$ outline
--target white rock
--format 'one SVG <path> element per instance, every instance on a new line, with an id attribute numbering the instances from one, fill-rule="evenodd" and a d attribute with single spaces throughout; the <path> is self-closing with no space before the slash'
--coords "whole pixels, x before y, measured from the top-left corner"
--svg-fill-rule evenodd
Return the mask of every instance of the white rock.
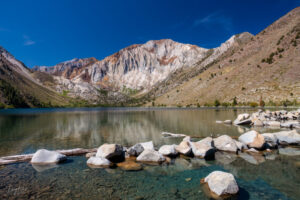
<path id="1" fill-rule="evenodd" d="M 278 139 L 279 143 L 297 144 L 300 144 L 300 134 L 295 130 L 291 130 L 293 131 L 284 131 L 273 133 Z"/>
<path id="2" fill-rule="evenodd" d="M 278 127 L 279 129 L 280 125 L 280 122 L 278 121 L 265 121 L 263 122 L 265 126 L 276 127 Z"/>
<path id="3" fill-rule="evenodd" d="M 286 128 L 296 128 L 300 123 L 297 121 L 287 121 L 282 123 L 281 122 L 280 126 Z"/>
<path id="4" fill-rule="evenodd" d="M 254 130 L 251 131 L 247 132 L 241 135 L 241 136 L 237 139 L 241 142 L 249 146 L 249 147 L 256 148 L 262 148 L 265 142 L 264 137 L 260 134 Z"/>
<path id="5" fill-rule="evenodd" d="M 31 160 L 31 163 L 37 164 L 41 164 L 58 163 L 66 160 L 67 158 L 66 156 L 55 151 L 51 151 L 44 149 L 40 149 L 34 154 Z"/>
<path id="6" fill-rule="evenodd" d="M 184 137 L 187 135 L 183 134 L 178 134 L 166 132 L 162 132 L 161 134 L 166 137 Z"/>
<path id="7" fill-rule="evenodd" d="M 136 160 L 138 161 L 145 162 L 161 162 L 165 161 L 165 157 L 160 153 L 157 151 L 149 149 L 145 149 L 137 158 Z"/>
<path id="8" fill-rule="evenodd" d="M 225 119 L 224 124 L 232 124 L 232 121 L 230 120 L 226 120 Z"/>
<path id="9" fill-rule="evenodd" d="M 191 141 L 191 137 L 189 136 L 187 136 L 183 138 L 183 142 L 184 141 L 190 142 Z"/>
<path id="10" fill-rule="evenodd" d="M 191 153 L 192 149 L 190 145 L 190 142 L 186 141 L 182 141 L 177 147 L 176 145 L 176 151 L 180 153 L 185 155 L 189 155 Z"/>
<path id="11" fill-rule="evenodd" d="M 87 160 L 87 164 L 97 166 L 111 166 L 112 164 L 108 159 L 101 157 L 97 157 L 93 156 L 91 157 Z"/>
<path id="12" fill-rule="evenodd" d="M 102 144 L 98 149 L 96 155 L 96 157 L 100 157 L 108 159 L 114 159 L 120 157 L 125 157 L 125 152 L 124 154 L 123 147 L 121 145 L 115 144 Z"/>
<path id="13" fill-rule="evenodd" d="M 139 143 L 137 144 L 136 144 L 128 149 L 127 148 L 127 153 L 131 156 L 137 156 L 141 154 L 144 150 L 144 147 Z"/>
<path id="14" fill-rule="evenodd" d="M 210 159 L 214 158 L 215 151 L 213 146 L 212 145 L 212 141 L 213 141 L 211 137 L 207 137 L 197 142 L 190 142 L 190 145 L 192 149 L 194 156 L 202 157 L 203 158 Z"/>
<path id="15" fill-rule="evenodd" d="M 154 150 L 154 146 L 152 141 L 147 142 L 141 143 L 140 144 L 144 147 L 142 148 L 147 149 Z"/>
<path id="16" fill-rule="evenodd" d="M 272 147 L 273 147 L 277 146 L 278 142 L 278 140 L 275 134 L 269 133 L 263 133 L 265 134 L 260 134 L 264 137 L 265 141 L 266 142 Z"/>
<path id="17" fill-rule="evenodd" d="M 235 143 L 239 150 L 248 149 L 247 145 L 246 145 L 243 143 L 236 140 L 234 140 Z"/>
<path id="18" fill-rule="evenodd" d="M 229 136 L 227 135 L 223 135 L 218 137 L 213 140 L 214 142 L 214 146 L 219 150 L 224 151 L 228 151 L 235 152 L 239 149 L 238 148 L 235 141 Z"/>
<path id="19" fill-rule="evenodd" d="M 233 175 L 232 174 L 220 171 L 215 171 L 211 173 L 206 177 L 205 177 L 204 181 L 207 182 L 210 189 L 213 192 L 219 196 L 229 194 L 234 194 L 238 193 L 239 189 L 239 188 Z"/>
<path id="20" fill-rule="evenodd" d="M 218 120 L 215 122 L 219 124 L 223 123 L 223 121 Z"/>
<path id="21" fill-rule="evenodd" d="M 160 147 L 159 152 L 160 153 L 165 156 L 173 156 L 177 155 L 177 152 L 175 148 L 177 146 L 173 144 L 174 145 L 164 145 Z"/>

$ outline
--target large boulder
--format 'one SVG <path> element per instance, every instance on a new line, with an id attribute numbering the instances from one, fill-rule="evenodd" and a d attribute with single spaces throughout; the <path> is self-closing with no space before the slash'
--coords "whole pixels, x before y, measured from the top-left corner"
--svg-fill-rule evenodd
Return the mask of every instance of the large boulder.
<path id="1" fill-rule="evenodd" d="M 212 144 L 213 139 L 211 137 L 207 137 L 197 142 L 190 142 L 190 145 L 192 149 L 192 151 L 194 155 L 195 156 L 207 159 L 208 160 L 214 159 L 215 150 Z"/>
<path id="2" fill-rule="evenodd" d="M 249 114 L 247 113 L 243 113 L 245 114 L 239 114 L 237 118 L 234 122 L 235 125 L 244 125 L 251 124 L 252 122 L 252 121 Z"/>
<path id="3" fill-rule="evenodd" d="M 192 151 L 192 149 L 190 143 L 190 142 L 183 140 L 185 141 L 182 141 L 177 147 L 176 145 L 176 149 L 175 147 L 176 151 L 184 155 L 190 155 Z"/>
<path id="4" fill-rule="evenodd" d="M 105 158 L 113 162 L 117 162 L 122 161 L 125 159 L 125 153 L 122 146 L 117 144 L 102 144 L 98 149 L 96 155 L 96 157 L 100 157 Z"/>
<path id="5" fill-rule="evenodd" d="M 277 138 L 280 144 L 300 144 L 300 134 L 295 130 L 291 130 L 293 131 L 282 131 L 274 133 L 273 133 Z"/>
<path id="6" fill-rule="evenodd" d="M 140 144 L 144 147 L 142 148 L 147 149 L 154 150 L 154 146 L 152 141 L 147 142 L 141 143 Z"/>
<path id="7" fill-rule="evenodd" d="M 177 146 L 173 144 L 174 145 L 164 145 L 160 147 L 159 152 L 160 153 L 165 156 L 176 156 L 178 154 L 175 148 Z"/>
<path id="8" fill-rule="evenodd" d="M 41 149 L 34 153 L 34 154 L 31 160 L 31 163 L 36 164 L 44 164 L 59 163 L 64 161 L 68 158 L 66 156 L 62 154 L 55 151 L 50 151 L 45 149 Z"/>
<path id="9" fill-rule="evenodd" d="M 213 140 L 214 142 L 214 146 L 219 150 L 224 151 L 237 152 L 238 148 L 235 141 L 229 136 L 227 135 L 223 135 L 218 137 Z"/>
<path id="10" fill-rule="evenodd" d="M 234 140 L 234 141 L 236 145 L 240 151 L 243 150 L 244 150 L 248 149 L 247 145 L 243 143 L 236 140 Z"/>
<path id="11" fill-rule="evenodd" d="M 280 126 L 280 122 L 278 121 L 265 121 L 263 122 L 265 126 L 271 126 L 269 127 L 279 128 Z"/>
<path id="12" fill-rule="evenodd" d="M 263 133 L 265 134 L 261 134 L 264 138 L 266 143 L 267 143 L 269 147 L 273 147 L 271 148 L 277 147 L 278 143 L 278 140 L 275 134 L 269 133 Z"/>
<path id="13" fill-rule="evenodd" d="M 136 144 L 128 149 L 127 148 L 127 153 L 131 156 L 137 156 L 141 154 L 144 150 L 144 147 L 139 143 L 137 144 Z"/>
<path id="14" fill-rule="evenodd" d="M 229 195 L 233 195 L 238 193 L 239 189 L 239 188 L 235 179 L 233 175 L 232 174 L 220 171 L 215 171 L 211 173 L 206 177 L 205 176 L 204 182 L 208 184 L 209 189 L 218 196 Z"/>
<path id="15" fill-rule="evenodd" d="M 165 161 L 165 157 L 160 153 L 157 151 L 149 149 L 145 149 L 137 158 L 136 160 L 138 161 L 145 162 L 153 162 L 160 163 L 164 161 Z"/>
<path id="16" fill-rule="evenodd" d="M 101 157 L 97 157 L 93 156 L 91 157 L 87 160 L 87 164 L 90 165 L 98 167 L 108 167 L 113 165 L 108 159 Z"/>
<path id="17" fill-rule="evenodd" d="M 263 136 L 256 131 L 254 130 L 247 132 L 241 135 L 238 139 L 241 142 L 245 144 L 249 147 L 251 148 L 255 148 L 260 149 L 264 147 L 265 141 Z"/>

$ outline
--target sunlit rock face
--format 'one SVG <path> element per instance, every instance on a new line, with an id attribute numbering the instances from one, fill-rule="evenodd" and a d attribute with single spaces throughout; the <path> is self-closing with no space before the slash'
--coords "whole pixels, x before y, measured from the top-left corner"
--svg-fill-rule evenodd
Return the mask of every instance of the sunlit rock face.
<path id="1" fill-rule="evenodd" d="M 120 51 L 100 61 L 94 58 L 77 59 L 77 58 L 50 67 L 42 66 L 37 66 L 32 69 L 48 73 L 54 75 L 57 83 L 56 91 L 61 92 L 68 89 L 70 96 L 79 96 L 86 99 L 96 100 L 100 89 L 122 93 L 130 91 L 146 93 L 150 90 L 158 83 L 165 80 L 171 74 L 179 69 L 188 68 L 200 63 L 204 67 L 213 62 L 234 45 L 238 45 L 239 41 L 243 41 L 249 39 L 252 34 L 246 33 L 233 36 L 218 47 L 211 49 L 202 48 L 195 45 L 179 43 L 169 39 L 155 40 L 151 40 L 144 44 L 135 44 L 120 50 Z"/>

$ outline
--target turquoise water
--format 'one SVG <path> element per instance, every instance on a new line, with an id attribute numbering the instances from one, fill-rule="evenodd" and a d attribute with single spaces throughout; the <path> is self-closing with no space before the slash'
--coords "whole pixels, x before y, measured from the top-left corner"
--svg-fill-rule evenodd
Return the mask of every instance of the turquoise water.
<path id="1" fill-rule="evenodd" d="M 23 199 L 35 198 L 42 199 L 208 199 L 199 180 L 215 170 L 222 170 L 234 174 L 240 187 L 240 194 L 234 199 L 300 199 L 300 157 L 280 155 L 277 150 L 271 153 L 259 156 L 238 156 L 233 154 L 217 152 L 215 161 L 209 161 L 193 158 L 181 158 L 173 159 L 170 165 L 165 164 L 158 166 L 144 165 L 142 171 L 132 172 L 124 171 L 120 168 L 108 169 L 93 169 L 88 167 L 84 156 L 70 157 L 67 163 L 51 166 L 47 169 L 34 167 L 29 163 L 20 163 L 0 167 L 0 199 L 13 199 L 17 197 Z M 256 110 L 232 110 L 196 109 L 133 109 L 46 109 L 12 110 L 0 111 L 0 156 L 34 152 L 39 148 L 58 149 L 65 149 L 78 147 L 87 148 L 97 147 L 106 142 L 111 143 L 119 143 L 125 146 L 129 146 L 139 142 L 152 140 L 156 147 L 166 144 L 178 143 L 181 139 L 166 138 L 161 135 L 162 131 L 185 134 L 199 137 L 214 136 L 225 134 L 233 136 L 238 136 L 250 127 L 238 127 L 215 123 L 216 120 L 234 119 L 239 113 L 246 112 L 250 113 Z M 270 132 L 279 130 L 258 129 L 262 132 Z"/>

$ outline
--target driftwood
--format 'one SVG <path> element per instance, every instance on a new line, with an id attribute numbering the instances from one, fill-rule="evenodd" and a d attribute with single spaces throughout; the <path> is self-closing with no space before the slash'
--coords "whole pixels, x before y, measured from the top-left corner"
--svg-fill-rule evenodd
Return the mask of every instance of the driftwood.
<path id="1" fill-rule="evenodd" d="M 20 162 L 25 162 L 30 161 L 33 156 L 33 154 L 23 154 L 21 155 L 14 155 L 10 156 L 0 157 L 0 165 L 5 165 Z M 67 156 L 71 156 L 82 155 L 87 153 L 96 152 L 97 150 L 97 148 L 90 149 L 76 148 L 77 149 L 62 150 L 58 150 L 56 151 Z"/>

